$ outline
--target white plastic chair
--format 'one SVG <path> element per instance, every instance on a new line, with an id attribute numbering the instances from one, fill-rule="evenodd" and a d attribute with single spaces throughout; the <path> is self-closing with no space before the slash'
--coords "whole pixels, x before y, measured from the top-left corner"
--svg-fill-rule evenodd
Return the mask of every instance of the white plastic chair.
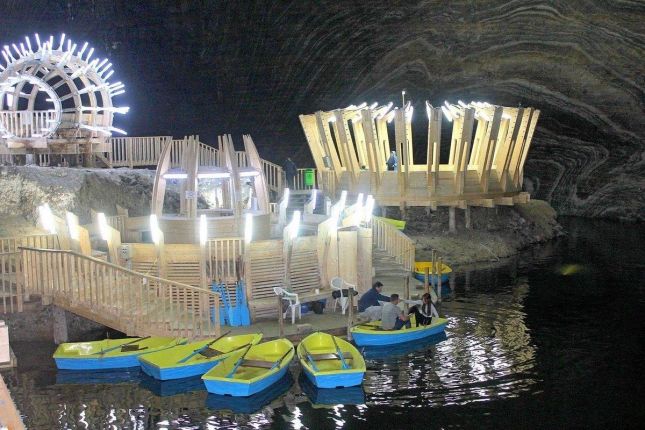
<path id="1" fill-rule="evenodd" d="M 336 312 L 335 311 L 337 305 L 339 305 L 341 309 L 343 316 L 345 313 L 349 303 L 348 296 L 343 295 L 343 289 L 354 288 L 355 290 L 355 285 L 345 282 L 342 278 L 338 277 L 334 277 L 330 282 L 331 288 L 339 292 L 340 295 L 341 296 L 335 299 L 332 311 Z"/>
<path id="2" fill-rule="evenodd" d="M 276 295 L 280 296 L 283 300 L 287 300 L 289 303 L 289 309 L 291 310 L 291 314 L 292 324 L 295 324 L 295 319 L 296 311 L 298 314 L 298 319 L 301 320 L 301 307 L 298 295 L 297 293 L 291 293 L 280 287 L 274 287 L 273 289 Z M 283 318 L 286 318 L 286 310 L 283 314 Z"/>

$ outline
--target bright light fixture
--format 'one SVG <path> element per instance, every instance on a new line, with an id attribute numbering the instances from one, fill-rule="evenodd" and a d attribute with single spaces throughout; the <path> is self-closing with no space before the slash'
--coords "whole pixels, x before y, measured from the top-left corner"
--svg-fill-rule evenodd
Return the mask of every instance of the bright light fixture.
<path id="1" fill-rule="evenodd" d="M 444 115 L 451 123 L 453 120 L 452 113 L 444 106 L 441 107 L 441 108 Z"/>
<path id="2" fill-rule="evenodd" d="M 156 246 L 160 243 L 162 233 L 159 227 L 157 216 L 155 214 L 151 214 L 150 217 L 150 229 L 151 237 Z"/>
<path id="3" fill-rule="evenodd" d="M 365 205 L 363 209 L 363 222 L 368 223 L 371 219 L 372 215 L 375 201 L 372 195 L 368 195 L 366 201 Z"/>
<path id="4" fill-rule="evenodd" d="M 72 240 L 79 240 L 80 237 L 79 230 L 78 220 L 74 214 L 70 212 L 66 212 L 66 218 L 69 234 Z"/>
<path id="5" fill-rule="evenodd" d="M 252 240 L 253 230 L 253 216 L 250 212 L 245 215 L 245 219 L 244 236 L 245 244 L 249 244 Z"/>
<path id="6" fill-rule="evenodd" d="M 347 196 L 347 192 L 346 190 L 342 190 L 341 192 L 341 196 L 339 200 L 339 205 L 340 211 L 341 213 L 343 209 L 344 210 L 346 203 Z"/>
<path id="7" fill-rule="evenodd" d="M 299 228 L 300 226 L 301 212 L 299 211 L 294 211 L 293 214 L 292 220 L 288 227 L 289 238 L 290 240 L 294 240 L 298 235 Z"/>
<path id="8" fill-rule="evenodd" d="M 98 213 L 97 216 L 99 230 L 102 240 L 107 241 L 109 238 L 109 231 L 107 222 L 106 217 L 104 213 Z"/>
<path id="9" fill-rule="evenodd" d="M 206 244 L 208 237 L 207 221 L 206 216 L 207 215 L 203 214 L 201 216 L 200 214 L 199 227 L 199 235 L 200 243 L 202 246 Z"/>
<path id="10" fill-rule="evenodd" d="M 197 176 L 198 179 L 222 179 L 231 177 L 229 172 L 204 172 L 202 173 L 198 173 Z"/>
<path id="11" fill-rule="evenodd" d="M 51 234 L 56 234 L 56 228 L 53 214 L 48 204 L 46 203 L 38 207 L 41 222 L 44 228 Z"/>
<path id="12" fill-rule="evenodd" d="M 187 173 L 167 173 L 163 175 L 164 179 L 187 179 L 188 176 Z"/>

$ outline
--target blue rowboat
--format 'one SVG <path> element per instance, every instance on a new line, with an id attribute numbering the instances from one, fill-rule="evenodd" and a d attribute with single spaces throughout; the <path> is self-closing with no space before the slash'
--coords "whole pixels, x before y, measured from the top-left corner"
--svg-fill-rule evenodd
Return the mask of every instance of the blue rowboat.
<path id="1" fill-rule="evenodd" d="M 208 339 L 175 347 L 171 349 L 145 355 L 140 357 L 140 364 L 143 371 L 154 378 L 162 381 L 200 376 L 207 372 L 225 358 L 235 351 L 239 351 L 250 345 L 257 344 L 262 339 L 262 334 L 244 334 L 246 335 L 226 336 L 216 339 Z"/>
<path id="2" fill-rule="evenodd" d="M 295 355 L 293 345 L 288 339 L 279 339 L 248 347 L 246 350 L 237 351 L 223 360 L 208 372 L 201 377 L 209 393 L 224 395 L 247 397 L 263 391 L 278 381 L 287 373 L 289 365 Z"/>
<path id="3" fill-rule="evenodd" d="M 336 388 L 356 386 L 361 384 L 366 370 L 365 362 L 362 356 L 356 348 L 348 342 L 342 339 L 326 333 L 316 332 L 303 339 L 298 346 L 297 353 L 306 377 L 316 386 L 320 388 Z"/>
<path id="4" fill-rule="evenodd" d="M 53 356 L 58 369 L 65 370 L 101 370 L 139 367 L 139 356 L 150 353 L 168 349 L 181 344 L 185 343 L 185 339 L 181 339 L 165 337 L 154 337 L 150 336 L 143 338 L 110 339 L 88 342 L 66 343 L 60 344 Z"/>
<path id="5" fill-rule="evenodd" d="M 246 397 L 234 397 L 209 393 L 206 399 L 206 407 L 210 409 L 230 411 L 236 414 L 251 414 L 256 412 L 276 399 L 288 391 L 293 384 L 293 379 L 289 371 L 276 382 L 267 388 L 256 394 Z"/>
<path id="6" fill-rule="evenodd" d="M 443 332 L 447 324 L 446 318 L 433 318 L 431 325 L 415 327 L 415 320 L 414 315 L 411 315 L 411 323 L 412 327 L 408 329 L 404 328 L 397 330 L 384 330 L 380 328 L 381 321 L 375 321 L 368 323 L 356 325 L 351 330 L 353 341 L 359 346 L 381 346 L 392 345 L 415 341 Z"/>

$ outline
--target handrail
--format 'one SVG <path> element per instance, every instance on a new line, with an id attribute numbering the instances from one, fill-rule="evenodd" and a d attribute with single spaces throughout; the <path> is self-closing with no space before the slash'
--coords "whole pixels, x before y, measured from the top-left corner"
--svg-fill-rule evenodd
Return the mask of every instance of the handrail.
<path id="1" fill-rule="evenodd" d="M 404 269 L 409 271 L 413 271 L 415 260 L 415 244 L 410 238 L 399 230 L 394 226 L 384 221 L 377 218 L 372 218 L 372 231 L 373 243 L 380 249 L 385 251 L 389 256 L 394 258 L 398 263 L 403 265 Z"/>
<path id="2" fill-rule="evenodd" d="M 219 335 L 219 312 L 213 311 L 219 308 L 219 294 L 206 289 L 136 272 L 108 262 L 71 251 L 24 247 L 19 247 L 22 261 L 22 275 L 25 291 L 42 295 L 45 302 L 51 298 L 58 306 L 129 334 L 179 336 L 193 338 Z"/>

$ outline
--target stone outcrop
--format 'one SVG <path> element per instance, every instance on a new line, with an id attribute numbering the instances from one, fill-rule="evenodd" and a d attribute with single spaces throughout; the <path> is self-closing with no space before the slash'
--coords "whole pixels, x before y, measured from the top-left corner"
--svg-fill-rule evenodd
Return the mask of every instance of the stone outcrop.
<path id="1" fill-rule="evenodd" d="M 25 166 L 13 167 L 0 167 L 0 214 L 26 219 L 32 221 L 37 218 L 37 206 L 47 202 L 55 213 L 63 217 L 66 210 L 78 215 L 81 223 L 90 223 L 90 208 L 104 212 L 108 215 L 115 215 L 116 205 L 129 209 L 131 216 L 143 216 L 149 214 L 154 172 L 149 170 L 111 169 L 93 169 Z M 176 191 L 169 190 L 166 195 L 165 204 L 169 210 L 176 209 L 179 205 Z M 9 231 L 3 235 L 12 236 L 17 233 Z"/>

